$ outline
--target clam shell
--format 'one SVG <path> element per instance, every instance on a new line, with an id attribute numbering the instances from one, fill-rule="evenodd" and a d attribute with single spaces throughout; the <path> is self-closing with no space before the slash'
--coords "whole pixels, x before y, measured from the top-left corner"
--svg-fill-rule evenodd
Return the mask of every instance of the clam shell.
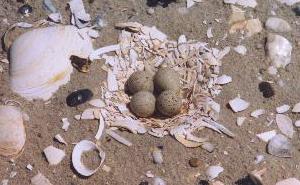
<path id="1" fill-rule="evenodd" d="M 70 75 L 73 70 L 70 60 L 71 55 L 75 55 L 82 58 L 87 58 L 88 56 L 93 50 L 91 39 L 87 35 L 79 34 L 79 29 L 73 26 L 54 26 L 45 28 L 35 29 L 24 34 L 17 38 L 13 44 L 10 51 L 10 86 L 13 91 L 29 100 L 38 99 L 48 100 L 52 95 L 62 85 L 66 84 L 70 79 Z"/>
<path id="2" fill-rule="evenodd" d="M 26 138 L 25 128 L 23 124 L 22 112 L 18 110 L 19 109 L 13 106 L 0 106 L 0 155 L 5 156 L 13 156 L 19 154 L 22 150 L 24 146 Z"/>

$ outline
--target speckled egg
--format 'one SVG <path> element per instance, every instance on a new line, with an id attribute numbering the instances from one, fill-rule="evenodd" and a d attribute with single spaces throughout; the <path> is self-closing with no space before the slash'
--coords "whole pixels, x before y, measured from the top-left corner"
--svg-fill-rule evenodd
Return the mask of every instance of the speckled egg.
<path id="1" fill-rule="evenodd" d="M 153 94 L 147 91 L 140 91 L 133 95 L 130 104 L 130 110 L 138 117 L 148 117 L 152 115 L 154 113 L 155 109 L 155 98 Z"/>
<path id="2" fill-rule="evenodd" d="M 126 83 L 126 87 L 129 94 L 134 94 L 140 91 L 146 91 L 153 92 L 154 88 L 153 81 L 153 77 L 149 72 L 143 71 L 136 71 L 138 72 L 134 72 L 129 78 Z"/>
<path id="3" fill-rule="evenodd" d="M 179 91 L 168 90 L 167 91 L 163 91 L 158 97 L 156 103 L 156 108 L 162 115 L 166 116 L 171 117 L 179 113 L 180 113 L 181 108 L 182 104 L 182 98 Z"/>
<path id="4" fill-rule="evenodd" d="M 159 92 L 161 92 L 167 90 L 171 90 L 178 91 L 180 88 L 180 78 L 178 73 L 174 70 L 170 68 L 160 68 L 154 77 L 154 81 L 155 89 Z"/>

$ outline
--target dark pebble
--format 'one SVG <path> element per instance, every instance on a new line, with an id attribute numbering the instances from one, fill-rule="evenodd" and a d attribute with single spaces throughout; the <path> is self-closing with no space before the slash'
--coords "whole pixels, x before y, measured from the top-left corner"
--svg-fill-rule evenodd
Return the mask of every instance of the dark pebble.
<path id="1" fill-rule="evenodd" d="M 189 161 L 190 166 L 193 167 L 198 167 L 202 165 L 202 161 L 197 158 L 191 158 Z"/>
<path id="2" fill-rule="evenodd" d="M 293 9 L 293 10 L 296 15 L 296 16 L 300 16 L 300 5 L 298 5 L 294 8 Z"/>
<path id="3" fill-rule="evenodd" d="M 82 90 L 78 90 L 73 92 L 67 96 L 66 101 L 67 105 L 71 107 L 74 107 L 84 103 L 88 101 L 93 97 L 93 92 L 88 89 L 80 89 Z"/>
<path id="4" fill-rule="evenodd" d="M 33 10 L 31 6 L 27 4 L 26 4 L 22 6 L 18 9 L 18 12 L 23 15 L 26 15 L 32 13 Z"/>
<path id="5" fill-rule="evenodd" d="M 205 180 L 200 180 L 198 184 L 199 185 L 209 185 L 209 182 Z"/>
<path id="6" fill-rule="evenodd" d="M 269 98 L 275 95 L 275 93 L 270 83 L 268 82 L 262 82 L 260 83 L 259 84 L 259 88 L 260 92 L 264 93 L 263 94 L 263 97 L 268 98 Z"/>
<path id="7" fill-rule="evenodd" d="M 145 181 L 141 181 L 143 182 L 139 183 L 139 185 L 149 185 L 149 182 Z"/>

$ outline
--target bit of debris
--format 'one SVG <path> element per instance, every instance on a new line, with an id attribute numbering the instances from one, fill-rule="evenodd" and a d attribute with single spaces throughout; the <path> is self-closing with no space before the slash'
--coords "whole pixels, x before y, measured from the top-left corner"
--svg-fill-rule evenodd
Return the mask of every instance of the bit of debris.
<path id="1" fill-rule="evenodd" d="M 104 101 L 100 99 L 92 99 L 94 100 L 90 100 L 89 103 L 91 105 L 98 108 L 104 108 L 106 105 Z"/>
<path id="2" fill-rule="evenodd" d="M 265 157 L 264 155 L 257 155 L 255 158 L 255 159 L 254 163 L 257 164 L 258 164 L 264 161 Z"/>
<path id="3" fill-rule="evenodd" d="M 56 13 L 57 11 L 56 7 L 54 5 L 52 0 L 43 0 L 43 8 L 51 13 Z"/>
<path id="4" fill-rule="evenodd" d="M 269 142 L 267 146 L 267 150 L 269 154 L 279 157 L 284 158 L 288 158 L 292 157 L 292 145 L 289 141 L 284 135 L 278 134 L 272 138 Z"/>
<path id="5" fill-rule="evenodd" d="M 292 29 L 287 21 L 284 20 L 280 18 L 274 17 L 269 17 L 266 22 L 265 25 L 268 30 L 271 30 L 275 32 L 290 32 Z"/>
<path id="6" fill-rule="evenodd" d="M 238 126 L 242 126 L 244 122 L 246 119 L 246 117 L 237 117 L 237 122 L 236 122 Z"/>
<path id="7" fill-rule="evenodd" d="M 191 167 L 195 167 L 195 168 L 203 165 L 203 163 L 200 159 L 196 158 L 192 158 L 189 160 L 189 164 Z"/>
<path id="8" fill-rule="evenodd" d="M 290 108 L 290 106 L 285 104 L 286 105 L 284 105 L 277 107 L 276 106 L 276 111 L 278 114 L 282 114 L 287 112 Z"/>
<path id="9" fill-rule="evenodd" d="M 44 175 L 39 172 L 38 174 L 34 176 L 31 180 L 31 184 L 34 185 L 52 185 L 50 182 Z"/>
<path id="10" fill-rule="evenodd" d="M 235 47 L 234 50 L 236 52 L 239 54 L 244 56 L 244 54 L 245 56 L 247 52 L 247 48 L 246 47 L 242 45 L 239 45 Z"/>
<path id="11" fill-rule="evenodd" d="M 49 146 L 43 150 L 44 153 L 46 157 L 48 162 L 49 162 L 49 165 L 56 165 L 60 163 L 66 155 L 64 151 L 54 147 L 55 146 Z"/>
<path id="12" fill-rule="evenodd" d="M 78 28 L 82 28 L 86 27 L 90 24 L 91 18 L 89 14 L 85 12 L 84 5 L 82 1 L 83 0 L 72 0 L 67 4 L 69 4 L 71 12 L 72 12 L 71 22 L 72 24 L 77 26 Z"/>
<path id="13" fill-rule="evenodd" d="M 258 117 L 266 113 L 267 112 L 263 109 L 258 109 L 256 110 L 252 112 L 251 111 L 251 115 L 250 113 L 251 117 L 260 118 Z"/>
<path id="14" fill-rule="evenodd" d="M 300 181 L 298 179 L 294 178 L 290 178 L 286 179 L 276 183 L 275 185 L 300 185 Z"/>
<path id="15" fill-rule="evenodd" d="M 63 144 L 67 145 L 67 143 L 64 139 L 60 134 L 58 134 L 54 136 L 54 139 Z"/>
<path id="16" fill-rule="evenodd" d="M 264 185 L 262 177 L 264 173 L 265 173 L 267 169 L 265 168 L 261 169 L 263 170 L 255 170 L 249 173 L 248 175 L 252 182 L 256 185 Z"/>
<path id="17" fill-rule="evenodd" d="M 291 119 L 287 116 L 282 114 L 276 114 L 276 122 L 279 129 L 283 134 L 290 138 L 292 138 L 294 133 L 293 123 Z"/>
<path id="18" fill-rule="evenodd" d="M 209 27 L 207 31 L 207 37 L 210 38 L 208 39 L 213 38 L 212 29 L 212 27 Z"/>
<path id="19" fill-rule="evenodd" d="M 32 171 L 33 170 L 33 166 L 30 164 L 29 164 L 25 167 L 29 170 Z"/>
<path id="20" fill-rule="evenodd" d="M 292 110 L 292 112 L 296 113 L 300 113 L 300 102 L 296 104 L 295 104 Z"/>
<path id="21" fill-rule="evenodd" d="M 245 7 L 249 7 L 254 8 L 258 5 L 257 4 L 256 0 L 224 0 L 224 3 L 231 4 L 235 4 Z"/>
<path id="22" fill-rule="evenodd" d="M 113 138 L 117 141 L 127 146 L 132 146 L 132 143 L 118 134 L 112 130 L 111 129 L 107 129 L 106 132 L 106 134 Z"/>
<path id="23" fill-rule="evenodd" d="M 295 127 L 300 127 L 300 120 L 298 120 L 294 123 Z"/>
<path id="24" fill-rule="evenodd" d="M 225 169 L 220 166 L 209 166 L 205 173 L 208 178 L 209 182 L 210 181 L 218 177 L 220 173 L 222 173 L 224 170 Z"/>
<path id="25" fill-rule="evenodd" d="M 229 101 L 229 104 L 231 108 L 234 112 L 239 112 L 247 109 L 250 105 L 251 104 L 242 99 L 238 97 L 235 98 Z"/>
<path id="26" fill-rule="evenodd" d="M 67 132 L 70 125 L 70 121 L 69 123 L 68 118 L 62 118 L 62 122 L 63 124 L 62 129 L 66 132 Z"/>
<path id="27" fill-rule="evenodd" d="M 276 0 L 283 4 L 285 4 L 289 6 L 291 6 L 299 2 L 300 2 L 300 0 Z"/>
<path id="28" fill-rule="evenodd" d="M 263 97 L 268 98 L 269 98 L 275 95 L 275 93 L 270 83 L 268 82 L 260 82 L 259 85 L 259 91 L 263 93 Z"/>
<path id="29" fill-rule="evenodd" d="M 155 164 L 162 164 L 163 162 L 163 157 L 161 149 L 157 148 L 155 148 L 152 153 L 153 161 Z"/>
<path id="30" fill-rule="evenodd" d="M 223 76 L 218 77 L 216 81 L 217 84 L 222 85 L 227 84 L 231 82 L 232 82 L 232 78 L 230 76 L 226 75 L 221 75 Z"/>
<path id="31" fill-rule="evenodd" d="M 256 135 L 259 139 L 265 142 L 269 142 L 274 136 L 276 136 L 277 133 L 276 130 L 271 130 L 273 131 L 270 131 L 262 133 Z"/>
<path id="32" fill-rule="evenodd" d="M 153 185 L 167 185 L 167 184 L 163 179 L 159 177 L 155 177 L 153 180 Z"/>

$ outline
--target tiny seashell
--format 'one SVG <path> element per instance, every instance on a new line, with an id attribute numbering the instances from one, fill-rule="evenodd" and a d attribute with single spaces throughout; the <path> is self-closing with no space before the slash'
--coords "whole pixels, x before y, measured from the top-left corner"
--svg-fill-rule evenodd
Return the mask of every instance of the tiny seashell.
<path id="1" fill-rule="evenodd" d="M 281 132 L 290 138 L 292 138 L 294 133 L 293 123 L 291 119 L 287 116 L 282 114 L 276 114 L 276 122 L 278 127 Z"/>
<path id="2" fill-rule="evenodd" d="M 224 168 L 220 166 L 209 166 L 205 173 L 208 178 L 209 182 L 210 181 L 214 179 L 219 176 L 219 174 L 223 172 L 224 170 Z"/>
<path id="3" fill-rule="evenodd" d="M 60 163 L 66 155 L 64 151 L 54 147 L 55 146 L 49 146 L 43 150 L 44 153 L 48 162 L 49 162 L 49 165 L 56 165 Z"/>
<path id="4" fill-rule="evenodd" d="M 244 110 L 248 108 L 249 106 L 251 104 L 242 99 L 238 97 L 236 97 L 236 98 L 229 101 L 229 104 L 233 111 L 235 112 L 239 112 Z"/>
<path id="5" fill-rule="evenodd" d="M 77 26 L 78 28 L 82 28 L 88 26 L 91 20 L 91 18 L 89 14 L 85 12 L 84 5 L 82 1 L 83 0 L 72 0 L 68 2 L 70 9 L 72 14 L 71 21 L 72 24 Z"/>
<path id="6" fill-rule="evenodd" d="M 102 136 L 105 129 L 105 122 L 102 115 L 101 114 L 100 112 L 100 117 L 98 122 L 99 122 L 98 130 L 95 136 L 96 141 L 97 140 L 100 140 L 101 136 Z"/>
<path id="7" fill-rule="evenodd" d="M 290 106 L 288 105 L 283 105 L 278 107 L 277 106 L 276 111 L 279 115 L 280 114 L 287 112 L 290 108 Z"/>
<path id="8" fill-rule="evenodd" d="M 32 171 L 33 170 L 33 166 L 30 164 L 29 164 L 25 167 L 29 170 Z"/>
<path id="9" fill-rule="evenodd" d="M 127 146 L 132 146 L 132 143 L 123 137 L 118 134 L 112 130 L 111 129 L 107 129 L 106 132 L 106 134 L 110 136 L 116 140 L 117 141 Z"/>
<path id="10" fill-rule="evenodd" d="M 60 23 L 62 20 L 62 15 L 59 13 L 52 13 L 48 15 L 48 18 L 52 21 L 56 23 Z"/>
<path id="11" fill-rule="evenodd" d="M 14 178 L 17 174 L 17 172 L 13 171 L 11 172 L 9 177 L 12 178 Z"/>
<path id="12" fill-rule="evenodd" d="M 247 52 L 247 48 L 246 47 L 242 45 L 239 45 L 235 47 L 234 50 L 236 52 L 239 54 L 244 56 L 244 54 L 245 56 Z"/>
<path id="13" fill-rule="evenodd" d="M 232 78 L 230 76 L 226 75 L 221 75 L 223 76 L 218 77 L 216 81 L 217 84 L 222 85 L 232 82 Z"/>
<path id="14" fill-rule="evenodd" d="M 262 163 L 260 162 L 264 161 L 264 157 L 265 159 L 264 155 L 257 155 L 255 158 L 255 159 L 254 163 L 257 164 Z"/>
<path id="15" fill-rule="evenodd" d="M 289 179 L 282 180 L 276 183 L 275 185 L 300 185 L 300 181 L 298 179 L 294 178 L 287 178 Z"/>
<path id="16" fill-rule="evenodd" d="M 68 118 L 62 118 L 62 122 L 63 124 L 62 128 L 65 132 L 68 131 L 69 125 L 70 127 L 70 121 L 69 123 Z"/>
<path id="17" fill-rule="evenodd" d="M 82 90 L 78 90 L 73 92 L 67 96 L 66 101 L 67 105 L 71 107 L 74 107 L 84 103 L 88 101 L 93 97 L 93 92 L 88 89 L 80 89 Z"/>
<path id="18" fill-rule="evenodd" d="M 48 179 L 42 174 L 40 172 L 32 178 L 31 179 L 31 184 L 34 185 L 52 185 Z"/>
<path id="19" fill-rule="evenodd" d="M 147 171 L 145 175 L 147 176 L 145 177 L 151 178 L 155 177 L 154 176 L 152 172 L 151 171 Z"/>
<path id="20" fill-rule="evenodd" d="M 269 140 L 270 140 L 275 136 L 276 136 L 277 133 L 276 130 L 272 130 L 272 131 L 265 132 L 258 134 L 255 135 L 261 140 L 265 142 L 269 142 Z"/>
<path id="21" fill-rule="evenodd" d="M 67 143 L 64 139 L 60 134 L 58 134 L 54 136 L 54 139 L 63 144 L 67 145 Z"/>
<path id="22" fill-rule="evenodd" d="M 99 99 L 92 99 L 94 100 L 90 100 L 89 103 L 91 105 L 98 108 L 102 108 L 106 106 L 105 102 L 103 100 Z"/>
<path id="23" fill-rule="evenodd" d="M 76 115 L 73 117 L 77 120 L 80 120 L 81 119 L 81 115 Z"/>
<path id="24" fill-rule="evenodd" d="M 159 177 L 155 177 L 153 180 L 153 185 L 167 185 L 167 184 L 163 179 Z"/>
<path id="25" fill-rule="evenodd" d="M 267 146 L 267 150 L 269 154 L 279 157 L 286 158 L 292 157 L 292 145 L 289 141 L 284 135 L 278 134 L 272 138 L 269 142 Z"/>
<path id="26" fill-rule="evenodd" d="M 216 146 L 209 142 L 205 142 L 201 145 L 201 149 L 202 148 L 211 153 L 214 151 L 215 147 Z"/>
<path id="27" fill-rule="evenodd" d="M 100 148 L 94 143 L 90 141 L 86 140 L 83 140 L 78 143 L 75 146 L 72 153 L 72 162 L 73 166 L 75 169 L 79 174 L 87 177 L 92 175 L 100 168 L 103 163 L 105 159 L 105 155 L 104 151 Z M 88 168 L 82 163 L 81 158 L 82 154 L 89 151 L 93 151 L 94 150 L 98 151 L 101 160 L 96 169 L 90 169 Z"/>
<path id="28" fill-rule="evenodd" d="M 155 148 L 152 153 L 153 161 L 155 164 L 162 164 L 163 162 L 163 157 L 161 149 Z"/>
<path id="29" fill-rule="evenodd" d="M 263 109 L 258 109 L 256 110 L 250 113 L 252 114 L 249 114 L 253 117 L 258 118 L 260 118 L 258 117 L 266 113 L 267 112 Z"/>
<path id="30" fill-rule="evenodd" d="M 299 103 L 295 104 L 292 110 L 292 112 L 297 113 L 299 113 L 300 111 L 300 101 Z"/>
<path id="31" fill-rule="evenodd" d="M 212 27 L 209 27 L 207 31 L 207 37 L 209 38 L 213 38 L 212 29 Z"/>
<path id="32" fill-rule="evenodd" d="M 242 125 L 246 119 L 246 117 L 237 117 L 237 122 L 236 122 L 238 126 L 242 126 Z"/>
<path id="33" fill-rule="evenodd" d="M 108 165 L 103 165 L 102 168 L 102 170 L 108 173 L 111 171 L 111 167 L 107 166 Z"/>
<path id="34" fill-rule="evenodd" d="M 295 127 L 300 127 L 300 120 L 298 120 L 294 123 Z"/>

